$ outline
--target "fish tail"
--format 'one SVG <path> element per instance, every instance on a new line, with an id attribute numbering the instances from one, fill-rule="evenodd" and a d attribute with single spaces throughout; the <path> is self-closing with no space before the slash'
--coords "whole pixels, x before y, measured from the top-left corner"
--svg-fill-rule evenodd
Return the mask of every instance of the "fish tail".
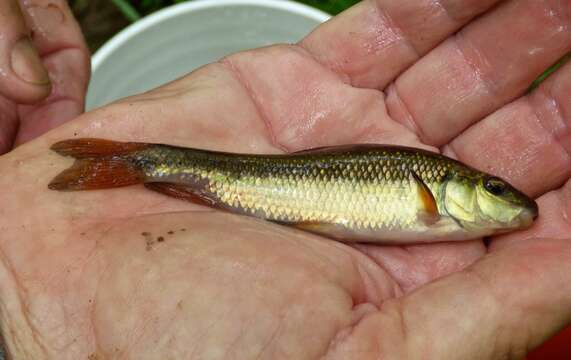
<path id="1" fill-rule="evenodd" d="M 152 145 L 141 143 L 120 142 L 97 139 L 73 139 L 58 142 L 52 145 L 51 149 L 61 155 L 76 158 L 75 163 L 55 177 L 48 186 L 51 190 L 68 191 L 102 189 L 119 187 L 143 183 L 145 179 L 145 174 L 143 169 L 133 161 L 132 154 L 145 149 Z"/>

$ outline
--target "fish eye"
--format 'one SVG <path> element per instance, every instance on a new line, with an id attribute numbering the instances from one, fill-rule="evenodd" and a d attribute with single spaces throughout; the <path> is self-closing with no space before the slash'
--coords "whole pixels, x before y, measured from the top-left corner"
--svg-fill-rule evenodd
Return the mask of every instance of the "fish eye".
<path id="1" fill-rule="evenodd" d="M 506 183 L 501 180 L 497 178 L 489 178 L 485 180 L 484 184 L 484 188 L 490 193 L 496 196 L 500 196 L 504 194 L 506 190 Z"/>

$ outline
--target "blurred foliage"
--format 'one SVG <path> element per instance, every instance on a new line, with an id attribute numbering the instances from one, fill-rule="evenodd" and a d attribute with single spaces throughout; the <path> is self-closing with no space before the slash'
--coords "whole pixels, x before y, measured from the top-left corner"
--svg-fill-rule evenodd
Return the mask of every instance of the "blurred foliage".
<path id="1" fill-rule="evenodd" d="M 318 8 L 330 14 L 335 15 L 354 5 L 361 0 L 298 0 L 298 2 L 301 2 L 313 7 Z"/>
<path id="2" fill-rule="evenodd" d="M 89 47 L 94 52 L 112 36 L 128 25 L 149 14 L 168 6 L 183 2 L 193 0 L 68 0 L 73 11 L 80 24 Z M 333 15 L 337 14 L 359 2 L 361 0 L 295 0 L 297 1 L 322 10 Z"/>
<path id="3" fill-rule="evenodd" d="M 137 1 L 133 0 L 111 0 L 129 21 L 133 22 L 143 16 L 171 5 L 192 0 L 141 0 Z M 310 6 L 317 8 L 334 15 L 339 13 L 360 1 L 358 0 L 295 0 L 298 2 L 304 3 Z"/>
<path id="4" fill-rule="evenodd" d="M 94 52 L 104 43 L 110 38 L 124 28 L 129 25 L 130 21 L 125 16 L 123 12 L 110 0 L 70 0 L 70 5 L 75 16 L 80 24 L 87 43 L 91 51 Z"/>

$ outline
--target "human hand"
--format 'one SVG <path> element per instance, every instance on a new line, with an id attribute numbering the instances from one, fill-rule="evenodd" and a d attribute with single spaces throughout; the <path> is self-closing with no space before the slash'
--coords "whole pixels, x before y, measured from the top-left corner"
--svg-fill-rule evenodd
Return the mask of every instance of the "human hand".
<path id="1" fill-rule="evenodd" d="M 38 136 L 52 128 L 83 113 L 85 93 L 89 76 L 89 52 L 85 44 L 80 30 L 65 0 L 1 0 L 0 8 L 0 154 L 10 151 L 13 147 Z"/>
<path id="2" fill-rule="evenodd" d="M 571 226 L 568 219 L 571 207 L 569 112 L 571 108 L 571 64 L 564 67 L 530 95 L 523 94 L 533 79 L 571 47 L 571 7 L 567 2 L 523 0 L 502 3 L 491 1 L 448 1 L 421 6 L 421 2 L 366 1 L 324 25 L 297 46 L 278 46 L 237 54 L 203 68 L 178 81 L 87 114 L 15 150 L 0 159 L 1 180 L 0 206 L 0 325 L 14 359 L 200 358 L 457 359 L 519 358 L 571 321 Z M 352 246 L 255 219 L 217 212 L 156 194 L 139 187 L 76 193 L 47 191 L 47 183 L 71 162 L 47 150 L 53 142 L 74 137 L 94 137 L 126 141 L 156 142 L 237 152 L 274 153 L 324 145 L 360 142 L 396 143 L 441 150 L 467 163 L 503 177 L 539 200 L 540 218 L 531 230 L 492 239 L 488 248 L 480 241 L 395 247 L 362 245 Z M 379 3 L 391 16 L 380 13 Z"/>

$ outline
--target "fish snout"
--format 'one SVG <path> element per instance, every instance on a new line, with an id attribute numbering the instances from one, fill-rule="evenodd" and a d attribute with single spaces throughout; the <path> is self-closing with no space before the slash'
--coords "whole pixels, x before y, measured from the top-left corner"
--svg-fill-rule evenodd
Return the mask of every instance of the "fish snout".
<path id="1" fill-rule="evenodd" d="M 528 203 L 526 207 L 524 207 L 520 214 L 519 218 L 521 226 L 523 227 L 527 227 L 531 226 L 533 222 L 538 216 L 539 210 L 538 212 L 538 207 L 537 203 L 533 200 L 531 200 L 529 204 Z"/>

